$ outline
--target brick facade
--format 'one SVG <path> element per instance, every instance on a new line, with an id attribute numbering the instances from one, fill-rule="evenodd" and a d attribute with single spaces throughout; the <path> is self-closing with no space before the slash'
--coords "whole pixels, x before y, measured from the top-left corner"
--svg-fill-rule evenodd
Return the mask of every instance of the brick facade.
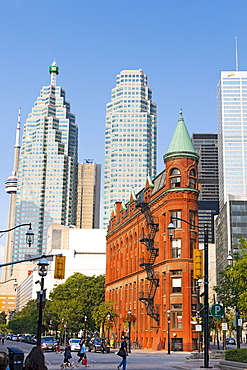
<path id="1" fill-rule="evenodd" d="M 196 311 L 196 294 L 193 277 L 193 249 L 198 247 L 198 231 L 185 222 L 177 220 L 175 233 L 171 241 L 167 228 L 172 215 L 193 224 L 198 225 L 198 192 L 197 173 L 198 157 L 185 152 L 164 157 L 166 168 L 152 182 L 148 176 L 145 188 L 135 196 L 133 191 L 127 205 L 117 202 L 109 223 L 107 236 L 106 263 L 106 299 L 116 302 L 115 309 L 119 315 L 112 328 L 112 334 L 119 341 L 124 333 L 128 333 L 128 324 L 123 322 L 123 318 L 129 310 L 136 318 L 135 323 L 131 324 L 131 341 L 137 341 L 143 348 L 167 350 L 168 336 L 168 319 L 167 310 L 171 310 L 170 319 L 170 337 L 171 349 L 190 351 L 194 348 L 197 338 L 197 333 L 191 321 Z"/>

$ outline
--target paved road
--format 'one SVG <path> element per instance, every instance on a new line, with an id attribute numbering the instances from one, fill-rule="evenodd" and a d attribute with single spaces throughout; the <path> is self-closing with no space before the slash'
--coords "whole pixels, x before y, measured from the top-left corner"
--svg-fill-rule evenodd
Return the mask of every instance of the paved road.
<path id="1" fill-rule="evenodd" d="M 127 359 L 127 370 L 173 370 L 177 369 L 181 370 L 192 369 L 199 369 L 203 364 L 203 360 L 195 361 L 195 360 L 187 362 L 188 353 L 171 353 L 171 355 L 167 355 L 167 353 L 163 351 L 139 350 L 132 350 Z M 112 350 L 110 354 L 92 353 L 87 353 L 88 361 L 88 369 L 101 370 L 116 370 L 121 358 L 116 355 L 117 350 Z M 63 353 L 45 352 L 46 362 L 49 370 L 60 370 L 60 366 L 63 361 Z M 4 346 L 0 345 L 0 351 L 5 350 L 7 353 L 7 347 L 13 348 L 11 347 L 17 348 L 23 351 L 25 356 L 30 352 L 32 345 L 20 342 L 5 341 Z M 75 363 L 77 359 L 75 351 L 73 354 L 72 362 Z M 215 361 L 210 361 L 210 366 L 214 365 Z M 84 366 L 80 365 L 79 369 L 85 368 Z"/>

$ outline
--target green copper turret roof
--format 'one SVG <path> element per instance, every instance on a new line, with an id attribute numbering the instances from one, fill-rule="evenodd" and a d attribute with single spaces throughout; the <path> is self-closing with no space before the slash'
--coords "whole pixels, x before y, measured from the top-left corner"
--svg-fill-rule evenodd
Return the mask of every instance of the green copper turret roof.
<path id="1" fill-rule="evenodd" d="M 165 162 L 168 158 L 175 157 L 182 157 L 180 156 L 192 157 L 198 160 L 200 158 L 199 157 L 194 148 L 184 121 L 182 114 L 182 110 L 180 110 L 180 116 L 174 133 L 167 152 L 164 156 L 164 160 Z"/>

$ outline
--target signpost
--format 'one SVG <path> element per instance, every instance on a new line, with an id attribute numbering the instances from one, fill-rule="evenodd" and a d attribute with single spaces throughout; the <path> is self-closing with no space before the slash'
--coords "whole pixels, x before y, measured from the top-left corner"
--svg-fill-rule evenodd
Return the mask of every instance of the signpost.
<path id="1" fill-rule="evenodd" d="M 222 329 L 223 331 L 227 331 L 228 329 L 228 324 L 226 322 L 222 322 Z"/>
<path id="2" fill-rule="evenodd" d="M 212 316 L 216 318 L 222 318 L 224 315 L 224 307 L 219 304 L 215 304 L 211 307 L 210 311 Z"/>

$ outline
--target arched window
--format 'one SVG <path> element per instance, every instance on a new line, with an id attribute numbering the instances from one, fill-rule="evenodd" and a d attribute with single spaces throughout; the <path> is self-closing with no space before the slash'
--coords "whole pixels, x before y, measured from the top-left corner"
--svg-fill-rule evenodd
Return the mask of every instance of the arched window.
<path id="1" fill-rule="evenodd" d="M 196 186 L 196 174 L 195 169 L 191 169 L 189 175 L 189 187 L 191 188 L 195 188 Z"/>
<path id="2" fill-rule="evenodd" d="M 175 188 L 180 187 L 181 178 L 180 173 L 180 171 L 176 168 L 175 168 L 170 171 L 170 186 L 171 188 Z"/>

